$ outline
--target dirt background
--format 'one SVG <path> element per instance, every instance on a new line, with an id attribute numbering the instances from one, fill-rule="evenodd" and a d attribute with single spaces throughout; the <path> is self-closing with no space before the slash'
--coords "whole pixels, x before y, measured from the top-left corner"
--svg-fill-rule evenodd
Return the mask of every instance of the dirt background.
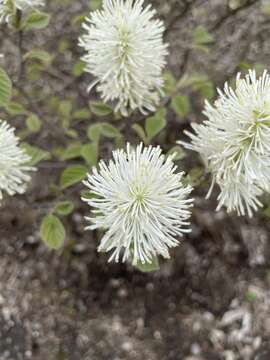
<path id="1" fill-rule="evenodd" d="M 0 360 L 7 360 L 223 360 L 270 360 L 270 256 L 269 220 L 262 212 L 251 219 L 226 214 L 224 210 L 215 213 L 215 192 L 210 202 L 205 200 L 206 188 L 201 188 L 194 193 L 196 204 L 192 219 L 192 232 L 172 254 L 172 261 L 162 262 L 160 271 L 152 274 L 143 274 L 128 265 L 107 264 L 107 256 L 95 252 L 100 234 L 84 232 L 84 216 L 89 211 L 76 197 L 76 190 L 72 196 L 77 203 L 76 212 L 67 219 L 68 238 L 64 249 L 57 253 L 49 251 L 41 242 L 39 236 L 39 219 L 54 200 L 50 193 L 50 185 L 59 175 L 62 165 L 46 163 L 41 164 L 27 195 L 5 200 L 0 212 Z M 185 72 L 204 72 L 218 86 L 237 72 L 241 60 L 270 69 L 270 17 L 262 12 L 262 1 L 239 1 L 239 8 L 233 9 L 233 1 L 214 0 L 206 1 L 167 1 L 152 1 L 167 24 L 166 40 L 170 43 L 169 69 L 178 77 Z M 70 44 L 67 50 L 55 58 L 53 68 L 33 85 L 21 79 L 17 86 L 25 90 L 32 86 L 36 88 L 36 97 L 29 103 L 47 123 L 41 135 L 29 139 L 29 142 L 49 149 L 57 142 L 66 143 L 60 131 L 56 131 L 53 114 L 48 111 L 43 101 L 44 96 L 52 92 L 63 98 L 72 95 L 81 106 L 89 100 L 86 90 L 89 74 L 74 80 L 71 74 L 72 64 L 77 61 L 81 53 L 77 46 L 78 28 L 73 29 L 70 24 L 71 17 L 87 10 L 87 1 L 49 1 L 49 9 L 53 16 L 51 26 L 44 31 L 31 33 L 24 42 L 24 51 L 31 48 L 33 43 L 55 53 L 58 39 L 68 38 Z M 179 123 L 171 110 L 167 132 L 162 138 L 164 148 L 171 148 L 191 121 L 201 121 L 202 101 L 191 92 L 192 111 L 186 122 Z M 188 30 L 202 23 L 216 38 L 208 54 L 190 49 L 190 35 Z M 0 39 L 1 51 L 6 54 L 15 82 L 18 66 L 16 39 L 12 34 Z M 189 154 L 184 163 L 186 171 L 200 161 L 194 154 Z M 112 143 L 104 141 L 100 149 L 105 157 L 109 157 Z M 130 124 L 126 122 L 123 131 L 128 139 L 135 141 L 135 134 L 130 132 Z M 20 128 L 20 117 L 14 117 L 13 124 Z M 7 29 L 1 29 L 3 35 L 7 35 Z M 130 121 L 137 120 L 136 113 Z"/>

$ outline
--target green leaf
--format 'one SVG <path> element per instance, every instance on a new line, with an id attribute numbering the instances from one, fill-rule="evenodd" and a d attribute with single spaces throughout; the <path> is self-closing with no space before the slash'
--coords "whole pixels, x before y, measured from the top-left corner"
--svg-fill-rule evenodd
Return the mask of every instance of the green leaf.
<path id="1" fill-rule="evenodd" d="M 188 114 L 190 110 L 190 108 L 189 97 L 185 95 L 178 95 L 174 97 L 173 98 L 171 104 L 171 105 L 173 109 L 180 118 L 185 118 Z"/>
<path id="2" fill-rule="evenodd" d="M 29 15 L 27 17 L 24 21 L 22 25 L 22 29 L 24 30 L 39 29 L 45 28 L 49 23 L 50 19 L 50 15 L 49 14 L 38 11 L 34 11 L 36 12 L 33 12 Z"/>
<path id="3" fill-rule="evenodd" d="M 192 41 L 193 45 L 203 45 L 210 44 L 214 42 L 214 37 L 208 32 L 204 26 L 198 25 L 193 32 L 193 37 Z"/>
<path id="4" fill-rule="evenodd" d="M 82 108 L 82 109 L 74 111 L 73 116 L 72 114 L 73 119 L 80 120 L 89 120 L 91 118 L 91 114 L 89 110 L 86 108 Z"/>
<path id="5" fill-rule="evenodd" d="M 179 90 L 190 86 L 193 88 L 195 88 L 208 81 L 208 77 L 204 74 L 198 73 L 193 73 L 191 74 L 184 74 L 179 80 L 177 84 L 177 87 Z"/>
<path id="6" fill-rule="evenodd" d="M 69 128 L 65 128 L 67 129 L 64 129 L 66 135 L 74 139 L 77 139 L 78 137 L 79 136 L 77 131 L 73 129 Z"/>
<path id="7" fill-rule="evenodd" d="M 164 91 L 167 96 L 169 96 L 174 90 L 176 86 L 177 82 L 174 76 L 170 71 L 166 71 L 163 76 L 164 82 Z"/>
<path id="8" fill-rule="evenodd" d="M 178 145 L 177 145 L 172 148 L 171 148 L 167 154 L 167 155 L 171 155 L 174 154 L 174 159 L 175 161 L 184 159 L 186 157 L 186 153 L 182 147 Z"/>
<path id="9" fill-rule="evenodd" d="M 200 91 L 201 94 L 203 98 L 207 98 L 209 100 L 214 96 L 215 92 L 213 84 L 205 74 L 196 73 L 192 75 L 187 75 L 183 76 L 181 80 L 179 81 L 178 85 L 178 89 L 186 87 L 191 86 L 194 91 Z"/>
<path id="10" fill-rule="evenodd" d="M 59 108 L 58 110 L 60 115 L 65 118 L 69 119 L 71 116 L 72 106 L 72 102 L 69 100 L 64 100 L 59 103 Z"/>
<path id="11" fill-rule="evenodd" d="M 146 119 L 146 123 L 145 128 L 148 140 L 149 141 L 151 141 L 166 125 L 166 112 L 165 108 L 162 108 L 158 110 L 158 111 L 155 115 Z"/>
<path id="12" fill-rule="evenodd" d="M 6 107 L 7 112 L 11 115 L 23 115 L 28 114 L 28 112 L 24 107 L 22 104 L 15 102 L 9 102 Z"/>
<path id="13" fill-rule="evenodd" d="M 62 223 L 59 218 L 54 215 L 51 214 L 43 218 L 40 230 L 41 237 L 44 243 L 51 249 L 60 249 L 64 242 L 66 234 L 65 229 Z"/>
<path id="14" fill-rule="evenodd" d="M 200 91 L 201 95 L 204 99 L 208 99 L 209 100 L 213 98 L 215 94 L 215 90 L 212 82 L 208 81 L 210 82 L 208 82 L 201 86 Z"/>
<path id="15" fill-rule="evenodd" d="M 186 177 L 186 180 L 187 178 L 189 184 L 193 187 L 199 186 L 203 181 L 205 178 L 204 172 L 205 173 L 203 168 L 199 167 L 194 167 L 196 168 L 192 168 L 189 173 Z"/>
<path id="16" fill-rule="evenodd" d="M 94 124 L 88 127 L 87 134 L 89 139 L 93 141 L 94 142 L 99 142 L 100 137 L 101 135 L 105 137 L 112 138 L 118 138 L 122 137 L 122 135 L 118 129 L 114 126 L 109 123 L 105 122 L 102 123 Z"/>
<path id="17" fill-rule="evenodd" d="M 141 272 L 145 272 L 146 273 L 156 271 L 160 269 L 159 262 L 157 257 L 153 257 L 155 258 L 152 258 L 152 262 L 150 263 L 144 263 L 139 262 L 136 266 Z"/>
<path id="18" fill-rule="evenodd" d="M 136 123 L 132 125 L 132 128 L 138 135 L 144 143 L 145 144 L 149 143 L 148 142 L 148 140 L 144 130 L 141 125 L 140 125 Z"/>
<path id="19" fill-rule="evenodd" d="M 88 190 L 82 190 L 81 193 L 81 198 L 85 200 L 90 200 L 97 197 L 96 196 L 96 195 L 92 193 Z"/>
<path id="20" fill-rule="evenodd" d="M 97 144 L 95 143 L 92 143 L 84 145 L 81 148 L 81 155 L 89 166 L 94 166 L 97 164 L 98 154 Z"/>
<path id="21" fill-rule="evenodd" d="M 69 201 L 63 201 L 56 204 L 55 211 L 58 215 L 62 216 L 66 216 L 72 213 L 74 209 L 74 205 L 73 202 Z"/>
<path id="22" fill-rule="evenodd" d="M 51 63 L 53 59 L 53 56 L 46 51 L 38 49 L 34 49 L 25 54 L 23 58 L 25 60 L 29 59 L 38 60 L 44 64 L 45 66 L 49 66 Z"/>
<path id="23" fill-rule="evenodd" d="M 49 160 L 51 157 L 50 153 L 37 147 L 24 143 L 23 145 L 22 143 L 22 148 L 24 148 L 26 152 L 29 156 L 32 159 L 25 165 L 32 166 L 33 166 L 44 160 Z"/>
<path id="24" fill-rule="evenodd" d="M 99 141 L 101 134 L 101 125 L 99 124 L 92 124 L 94 125 L 89 126 L 87 130 L 87 134 L 88 138 L 94 142 L 99 142 Z"/>
<path id="25" fill-rule="evenodd" d="M 72 27 L 81 27 L 85 20 L 86 16 L 88 16 L 88 12 L 84 12 L 74 16 L 72 19 L 71 23 Z M 90 0 L 91 2 L 93 1 L 91 0 Z"/>
<path id="26" fill-rule="evenodd" d="M 1 68 L 0 69 L 0 106 L 2 106 L 6 105 L 9 101 L 11 97 L 12 93 L 12 83 L 9 77 L 5 71 Z"/>
<path id="27" fill-rule="evenodd" d="M 85 166 L 79 165 L 75 165 L 67 168 L 62 172 L 60 182 L 61 189 L 65 189 L 71 186 L 80 182 L 85 178 L 88 171 L 88 170 Z"/>
<path id="28" fill-rule="evenodd" d="M 245 300 L 251 303 L 253 303 L 258 300 L 258 294 L 256 292 L 248 291 L 245 295 Z"/>
<path id="29" fill-rule="evenodd" d="M 268 217 L 270 217 L 270 206 L 269 206 L 263 210 L 263 214 Z"/>
<path id="30" fill-rule="evenodd" d="M 106 122 L 100 124 L 100 130 L 102 135 L 109 138 L 115 138 L 120 137 L 122 136 L 118 129 L 114 126 L 108 123 L 104 123 Z"/>
<path id="31" fill-rule="evenodd" d="M 72 74 L 76 77 L 78 77 L 83 73 L 86 63 L 81 60 L 79 60 L 79 61 L 75 63 L 72 70 Z"/>
<path id="32" fill-rule="evenodd" d="M 90 101 L 90 108 L 93 114 L 100 116 L 105 116 L 111 114 L 113 111 L 113 109 L 108 105 L 101 102 L 96 102 L 92 101 L 91 103 Z"/>
<path id="33" fill-rule="evenodd" d="M 26 120 L 26 125 L 29 131 L 33 133 L 36 133 L 40 131 L 42 124 L 41 120 L 40 119 L 37 115 L 33 114 L 31 114 Z"/>
<path id="34" fill-rule="evenodd" d="M 81 156 L 81 144 L 75 143 L 76 144 L 71 144 L 65 149 L 60 154 L 60 158 L 63 160 L 67 160 L 77 158 Z"/>

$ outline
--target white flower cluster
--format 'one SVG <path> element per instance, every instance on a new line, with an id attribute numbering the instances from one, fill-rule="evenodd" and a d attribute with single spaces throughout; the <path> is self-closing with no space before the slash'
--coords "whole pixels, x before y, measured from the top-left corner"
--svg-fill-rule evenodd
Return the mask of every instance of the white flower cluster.
<path id="1" fill-rule="evenodd" d="M 193 199 L 187 199 L 192 189 L 190 186 L 184 186 L 181 180 L 183 173 L 175 173 L 176 167 L 173 162 L 173 156 L 164 157 L 159 147 L 147 147 L 143 148 L 142 144 L 133 150 L 128 143 L 126 151 L 119 150 L 113 151 L 113 158 L 107 166 L 102 160 L 99 164 L 99 172 L 95 167 L 92 174 L 88 176 L 88 180 L 84 182 L 94 197 L 90 199 L 83 199 L 93 208 L 92 217 L 87 218 L 92 224 L 89 229 L 103 228 L 106 232 L 101 241 L 99 251 L 113 251 L 109 261 L 115 260 L 117 263 L 123 251 L 123 261 L 132 260 L 132 264 L 143 263 L 151 263 L 156 255 L 161 255 L 165 258 L 170 258 L 168 249 L 179 244 L 177 237 L 191 230 L 187 229 L 189 225 L 190 209 Z"/>
<path id="2" fill-rule="evenodd" d="M 38 7 L 39 6 L 43 6 L 45 2 L 45 0 L 0 0 L 0 23 L 3 22 L 8 22 L 10 18 L 10 16 L 14 14 L 16 9 L 18 9 L 22 11 L 25 11 L 29 9 Z"/>
<path id="3" fill-rule="evenodd" d="M 102 160 L 84 182 L 92 196 L 83 199 L 92 208 L 90 217 L 85 218 L 91 223 L 87 229 L 101 229 L 105 231 L 99 246 L 99 251 L 112 252 L 109 261 L 131 261 L 134 265 L 143 264 L 151 264 L 158 255 L 169 258 L 169 250 L 179 244 L 179 237 L 189 231 L 191 211 L 193 200 L 189 197 L 193 188 L 182 181 L 184 172 L 178 173 L 172 155 L 165 157 L 159 147 L 145 147 L 141 144 L 134 149 L 128 143 L 126 149 L 113 151 L 113 159 L 107 164 Z M 262 205 L 259 198 L 264 192 L 270 192 L 270 76 L 266 71 L 257 79 L 255 71 L 250 71 L 243 79 L 238 73 L 235 89 L 225 84 L 224 91 L 218 90 L 219 96 L 212 107 L 207 101 L 203 112 L 207 119 L 200 124 L 192 124 L 194 132 L 186 132 L 192 143 L 178 142 L 199 153 L 212 176 L 212 182 L 207 197 L 211 194 L 214 185 L 218 184 L 220 191 L 217 209 L 225 206 L 228 212 L 235 211 L 239 214 L 251 216 Z M 79 40 L 79 44 L 86 52 L 82 59 L 86 64 L 86 70 L 95 77 L 88 90 L 95 86 L 104 101 L 115 103 L 115 112 L 120 112 L 124 116 L 137 109 L 144 113 L 155 111 L 160 101 L 163 85 L 162 72 L 166 64 L 167 46 L 163 41 L 164 26 L 162 21 L 155 19 L 156 11 L 149 5 L 144 7 L 144 0 L 103 0 L 103 9 L 92 12 L 83 26 L 86 32 Z M 5 191 L 9 195 L 24 193 L 30 178 L 28 172 L 34 169 L 26 165 L 30 158 L 19 146 L 19 140 L 14 134 L 14 129 L 0 119 L 0 201 Z M 0 0 L 0 22 L 8 22 L 17 9 L 23 11 L 44 5 L 44 0 Z"/>
<path id="4" fill-rule="evenodd" d="M 166 63 L 164 58 L 167 54 L 167 45 L 163 43 L 162 36 L 165 28 L 162 21 L 153 19 L 156 13 L 149 5 L 143 8 L 143 0 L 104 0 L 102 9 L 91 13 L 83 27 L 88 32 L 79 39 L 79 45 L 83 47 L 87 53 L 82 59 L 86 64 L 86 71 L 94 75 L 95 81 L 90 85 L 89 90 L 97 84 L 97 91 L 101 93 L 102 99 L 106 102 L 116 102 L 115 112 L 119 111 L 123 116 L 127 116 L 129 112 L 138 109 L 143 113 L 147 111 L 154 111 L 159 103 L 163 85 L 162 71 Z"/>
<path id="5" fill-rule="evenodd" d="M 5 192 L 9 195 L 13 195 L 17 193 L 21 194 L 25 192 L 27 184 L 30 180 L 30 176 L 26 173 L 30 171 L 35 169 L 25 165 L 30 159 L 23 149 L 20 148 L 18 144 L 19 140 L 14 134 L 15 129 L 9 126 L 7 123 L 0 120 L 0 201 L 3 197 L 3 192 Z"/>
<path id="6" fill-rule="evenodd" d="M 255 71 L 250 71 L 246 78 L 241 78 L 239 73 L 236 79 L 236 86 L 235 91 L 225 83 L 224 93 L 219 90 L 219 97 L 212 107 L 207 101 L 204 113 L 208 119 L 201 124 L 193 124 L 194 133 L 187 133 L 193 142 L 184 145 L 200 153 L 207 167 L 213 175 L 213 182 L 209 194 L 215 182 L 219 185 L 221 191 L 218 198 L 219 202 L 218 209 L 223 205 L 227 207 L 228 212 L 235 210 L 242 215 L 247 214 L 251 217 L 261 204 L 258 198 L 264 192 L 270 192 L 270 76 L 265 70 L 261 77 L 257 79 Z"/>

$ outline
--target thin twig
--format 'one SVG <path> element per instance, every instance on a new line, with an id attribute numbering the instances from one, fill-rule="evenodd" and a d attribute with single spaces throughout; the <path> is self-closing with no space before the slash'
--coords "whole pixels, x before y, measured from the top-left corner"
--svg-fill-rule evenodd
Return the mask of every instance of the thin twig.
<path id="1" fill-rule="evenodd" d="M 259 2 L 259 0 L 250 0 L 246 2 L 246 3 L 239 7 L 229 12 L 222 17 L 211 27 L 210 31 L 215 31 L 223 25 L 226 20 L 240 12 L 250 7 Z"/>
<path id="2" fill-rule="evenodd" d="M 21 28 L 22 13 L 21 10 L 18 9 L 16 13 L 16 17 L 15 26 L 18 32 L 18 41 L 19 59 L 18 80 L 18 82 L 20 81 L 23 74 L 24 63 L 23 60 L 23 31 Z"/>

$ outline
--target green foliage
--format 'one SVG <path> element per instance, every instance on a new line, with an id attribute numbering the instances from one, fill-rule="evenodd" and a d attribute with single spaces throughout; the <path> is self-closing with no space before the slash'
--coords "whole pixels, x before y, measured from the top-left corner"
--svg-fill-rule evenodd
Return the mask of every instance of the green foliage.
<path id="1" fill-rule="evenodd" d="M 109 123 L 105 122 L 101 123 L 97 123 L 92 125 L 88 127 L 87 134 L 89 139 L 94 142 L 99 142 L 101 136 L 103 136 L 109 138 L 118 138 L 122 136 L 120 132 L 116 127 Z"/>
<path id="2" fill-rule="evenodd" d="M 144 263 L 139 262 L 136 266 L 141 272 L 147 273 L 156 271 L 160 269 L 158 257 L 154 257 L 151 263 Z"/>
<path id="3" fill-rule="evenodd" d="M 36 49 L 35 49 L 26 53 L 23 58 L 26 60 L 30 59 L 31 60 L 37 60 L 44 64 L 45 67 L 49 66 L 52 63 L 53 57 L 51 54 L 44 50 Z"/>
<path id="4" fill-rule="evenodd" d="M 176 113 L 181 119 L 186 117 L 189 113 L 190 109 L 189 97 L 186 95 L 177 95 L 172 98 L 171 105 L 173 109 Z"/>
<path id="5" fill-rule="evenodd" d="M 196 187 L 202 184 L 203 181 L 205 180 L 204 169 L 200 167 L 195 167 L 191 169 L 185 180 L 186 183 L 192 185 L 190 186 Z"/>
<path id="6" fill-rule="evenodd" d="M 81 165 L 73 165 L 75 166 L 70 166 L 68 167 L 62 172 L 60 182 L 61 189 L 65 189 L 71 186 L 80 182 L 85 178 L 88 171 L 88 170 L 85 166 Z"/>
<path id="7" fill-rule="evenodd" d="M 168 155 L 172 155 L 172 154 L 174 155 L 174 159 L 175 161 L 184 159 L 185 158 L 187 154 L 186 153 L 182 147 L 178 145 L 177 145 L 172 148 L 171 148 L 167 154 Z"/>
<path id="8" fill-rule="evenodd" d="M 212 35 L 207 31 L 205 27 L 200 25 L 196 27 L 193 33 L 193 45 L 202 45 L 209 44 L 213 43 L 214 39 L 213 35 Z"/>
<path id="9" fill-rule="evenodd" d="M 97 163 L 98 157 L 98 153 L 97 144 L 95 143 L 88 143 L 90 144 L 86 144 L 81 147 L 80 155 L 83 157 L 87 164 L 91 166 L 95 166 Z"/>
<path id="10" fill-rule="evenodd" d="M 132 127 L 133 129 L 144 143 L 145 144 L 147 144 L 148 143 L 148 139 L 146 134 L 142 126 L 138 124 L 133 124 Z"/>
<path id="11" fill-rule="evenodd" d="M 198 25 L 193 32 L 192 37 L 192 46 L 195 50 L 196 49 L 203 51 L 207 53 L 209 51 L 208 46 L 214 42 L 214 38 L 213 35 L 208 32 L 204 26 Z"/>
<path id="12" fill-rule="evenodd" d="M 58 202 L 55 207 L 55 211 L 58 215 L 62 216 L 66 216 L 70 215 L 73 211 L 74 210 L 74 206 L 73 202 L 69 201 L 60 201 L 62 202 Z"/>
<path id="13" fill-rule="evenodd" d="M 166 71 L 163 76 L 164 82 L 164 91 L 167 96 L 171 95 L 173 92 L 177 84 L 177 81 L 174 76 L 170 71 Z"/>
<path id="14" fill-rule="evenodd" d="M 194 74 L 185 74 L 179 81 L 177 85 L 177 89 L 179 90 L 184 89 L 190 87 L 194 91 L 199 91 L 203 99 L 207 98 L 206 99 L 210 100 L 215 94 L 213 83 L 211 82 L 206 74 L 196 73 L 192 73 Z"/>
<path id="15" fill-rule="evenodd" d="M 64 242 L 66 236 L 66 232 L 64 227 L 60 219 L 54 215 L 52 214 L 48 214 L 42 221 L 40 230 L 40 234 L 43 241 L 50 249 L 60 249 Z"/>
<path id="16" fill-rule="evenodd" d="M 37 165 L 39 162 L 43 161 L 48 160 L 51 158 L 51 154 L 47 151 L 41 149 L 37 147 L 24 143 L 22 146 L 31 159 L 26 165 L 33 166 Z"/>
<path id="17" fill-rule="evenodd" d="M 79 60 L 79 61 L 75 63 L 73 67 L 72 72 L 75 77 L 79 77 L 83 72 L 85 67 L 85 63 L 83 61 Z"/>
<path id="18" fill-rule="evenodd" d="M 42 126 L 42 123 L 40 119 L 37 115 L 33 114 L 31 114 L 26 120 L 26 125 L 29 131 L 33 133 L 39 132 Z"/>
<path id="19" fill-rule="evenodd" d="M 7 105 L 11 97 L 12 93 L 12 84 L 10 79 L 4 69 L 0 68 L 0 106 L 3 106 Z"/>
<path id="20" fill-rule="evenodd" d="M 270 206 L 266 207 L 263 211 L 263 214 L 268 217 L 270 217 Z"/>
<path id="21" fill-rule="evenodd" d="M 165 128 L 166 124 L 166 109 L 164 108 L 160 108 L 153 116 L 146 118 L 145 125 L 145 129 L 139 124 L 133 124 L 132 128 L 146 145 L 150 143 L 153 139 L 156 136 Z"/>
<path id="22" fill-rule="evenodd" d="M 66 148 L 62 151 L 59 151 L 59 156 L 61 160 L 68 160 L 76 158 L 79 158 L 81 155 L 81 149 L 82 145 L 80 143 L 76 142 L 77 143 L 72 143 Z"/>
<path id="23" fill-rule="evenodd" d="M 12 101 L 6 105 L 6 109 L 9 114 L 12 115 L 27 115 L 28 113 L 27 109 L 25 108 L 23 104 Z"/>
<path id="24" fill-rule="evenodd" d="M 257 301 L 258 299 L 258 295 L 255 293 L 251 291 L 248 291 L 245 295 L 245 300 L 248 302 L 253 303 Z"/>
<path id="25" fill-rule="evenodd" d="M 108 105 L 101 102 L 93 101 L 91 102 L 90 103 L 90 108 L 92 112 L 96 115 L 101 116 L 105 116 L 109 115 L 113 113 L 113 109 Z"/>
<path id="26" fill-rule="evenodd" d="M 145 130 L 147 137 L 147 141 L 150 143 L 151 140 L 163 130 L 166 125 L 166 109 L 164 108 L 162 108 L 158 110 L 154 116 L 149 117 L 146 119 Z"/>
<path id="27" fill-rule="evenodd" d="M 49 14 L 38 11 L 34 11 L 26 17 L 26 19 L 22 22 L 21 27 L 22 30 L 26 31 L 36 29 L 42 29 L 48 26 L 50 20 L 50 16 Z"/>
<path id="28" fill-rule="evenodd" d="M 94 11 L 102 6 L 102 0 L 88 0 L 89 8 L 75 13 L 70 12 L 71 16 L 63 20 L 63 31 L 53 24 L 41 37 L 34 36 L 37 29 L 44 29 L 50 23 L 50 15 L 33 9 L 20 13 L 12 6 L 13 29 L 10 33 L 12 42 L 18 46 L 18 57 L 9 71 L 12 76 L 14 86 L 4 69 L 0 68 L 0 101 L 1 111 L 8 121 L 14 122 L 23 141 L 22 146 L 31 158 L 27 165 L 42 168 L 42 181 L 49 181 L 46 185 L 45 215 L 43 205 L 37 213 L 37 219 L 42 221 L 40 231 L 43 242 L 51 249 L 58 249 L 63 246 L 66 234 L 64 218 L 72 214 L 77 204 L 78 191 L 87 199 L 96 196 L 83 188 L 81 184 L 93 166 L 97 166 L 100 156 L 107 161 L 111 156 L 111 151 L 119 147 L 123 147 L 128 140 L 133 145 L 138 142 L 138 138 L 146 144 L 159 143 L 168 156 L 174 153 L 174 160 L 183 160 L 187 155 L 183 148 L 175 144 L 186 124 L 183 120 L 192 119 L 194 115 L 190 100 L 195 104 L 202 103 L 204 98 L 211 99 L 215 94 L 214 86 L 207 74 L 192 72 L 192 67 L 187 66 L 179 67 L 175 74 L 167 68 L 164 74 L 164 96 L 161 101 L 159 109 L 146 115 L 136 111 L 126 118 L 115 112 L 112 106 L 105 103 L 101 100 L 90 100 L 95 95 L 87 93 L 87 83 L 91 80 L 89 74 L 84 74 L 85 64 L 80 58 L 80 53 L 75 48 L 82 23 L 89 14 L 89 10 Z M 200 25 L 187 34 L 189 42 L 186 47 L 187 52 L 195 49 L 206 53 L 214 42 L 214 37 L 204 26 Z M 202 168 L 194 166 L 184 180 L 194 186 L 203 182 L 205 173 Z M 144 273 L 159 270 L 158 258 L 154 258 L 151 264 L 138 264 L 137 268 Z M 72 0 L 49 2 L 49 7 L 71 7 Z M 175 76 L 179 71 L 181 78 Z M 74 30 L 73 35 L 68 26 Z M 39 146 L 28 145 L 28 142 Z M 51 32 L 51 38 L 46 35 Z M 45 218 L 40 218 L 41 212 Z"/>

